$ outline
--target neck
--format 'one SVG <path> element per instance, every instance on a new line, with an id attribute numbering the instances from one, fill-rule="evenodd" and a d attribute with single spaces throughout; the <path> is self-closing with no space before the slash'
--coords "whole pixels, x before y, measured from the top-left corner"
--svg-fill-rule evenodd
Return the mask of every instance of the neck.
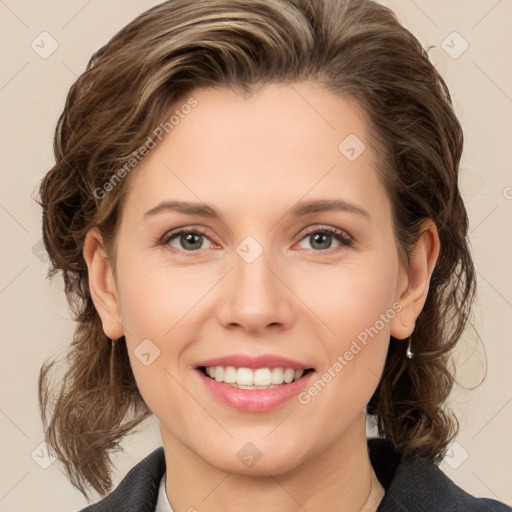
<path id="1" fill-rule="evenodd" d="M 303 511 L 314 512 L 374 512 L 385 493 L 375 475 L 368 455 L 364 414 L 362 415 L 345 434 L 336 440 L 324 452 L 316 454 L 293 469 L 282 474 L 251 475 L 225 471 L 204 461 L 168 432 L 161 429 L 167 468 L 166 486 L 169 499 L 174 512 L 180 512 L 196 509 L 202 512 L 226 512 L 238 508 L 251 512 Z"/>

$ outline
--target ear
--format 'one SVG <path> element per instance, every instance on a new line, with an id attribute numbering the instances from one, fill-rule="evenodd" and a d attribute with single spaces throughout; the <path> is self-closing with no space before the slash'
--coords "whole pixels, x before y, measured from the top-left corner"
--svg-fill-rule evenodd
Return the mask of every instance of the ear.
<path id="1" fill-rule="evenodd" d="M 124 335 L 124 330 L 120 320 L 120 314 L 119 299 L 113 271 L 111 264 L 107 256 L 103 243 L 102 236 L 97 228 L 91 228 L 87 233 L 83 251 L 84 258 L 86 262 L 88 270 L 89 289 L 96 309 L 101 318 L 104 332 L 106 336 L 112 339 L 118 339 Z"/>
<path id="2" fill-rule="evenodd" d="M 421 234 L 419 240 L 409 256 L 409 267 L 401 269 L 396 300 L 403 307 L 392 320 L 390 326 L 390 334 L 397 339 L 404 339 L 411 335 L 414 329 L 416 320 L 424 306 L 429 290 L 430 280 L 440 252 L 440 242 L 438 232 L 435 224 L 430 218 L 422 222 Z"/>

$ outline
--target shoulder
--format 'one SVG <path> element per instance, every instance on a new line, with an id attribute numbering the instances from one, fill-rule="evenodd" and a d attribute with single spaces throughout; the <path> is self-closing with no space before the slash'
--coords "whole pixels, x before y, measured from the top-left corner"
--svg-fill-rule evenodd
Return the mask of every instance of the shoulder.
<path id="1" fill-rule="evenodd" d="M 108 495 L 98 502 L 83 509 L 78 512 L 110 512 L 114 510 L 121 510 L 133 512 L 153 512 L 156 506 L 160 481 L 165 471 L 165 460 L 163 447 L 159 447 L 148 455 L 131 469 L 115 489 Z"/>
<path id="2" fill-rule="evenodd" d="M 432 461 L 427 459 L 404 459 L 393 448 L 389 441 L 382 439 L 371 439 L 368 443 L 372 464 L 378 477 L 386 491 L 385 495 L 379 507 L 377 512 L 437 512 L 512 512 L 510 507 L 498 501 L 486 498 L 476 498 L 462 489 L 446 476 L 444 472 Z"/>

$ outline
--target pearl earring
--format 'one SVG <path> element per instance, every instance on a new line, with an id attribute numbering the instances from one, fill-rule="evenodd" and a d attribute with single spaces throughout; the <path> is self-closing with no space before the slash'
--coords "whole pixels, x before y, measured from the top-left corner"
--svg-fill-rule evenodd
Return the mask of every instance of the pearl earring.
<path id="1" fill-rule="evenodd" d="M 406 356 L 408 359 L 412 359 L 414 355 L 414 354 L 411 350 L 411 337 L 409 336 L 408 340 L 408 344 L 406 354 Z"/>
<path id="2" fill-rule="evenodd" d="M 412 359 L 414 355 L 414 354 L 411 350 L 411 336 L 409 336 L 408 339 L 408 344 L 406 352 L 406 356 L 408 359 Z M 407 323 L 403 322 L 403 320 L 401 320 L 402 325 L 405 327 L 407 327 Z"/>

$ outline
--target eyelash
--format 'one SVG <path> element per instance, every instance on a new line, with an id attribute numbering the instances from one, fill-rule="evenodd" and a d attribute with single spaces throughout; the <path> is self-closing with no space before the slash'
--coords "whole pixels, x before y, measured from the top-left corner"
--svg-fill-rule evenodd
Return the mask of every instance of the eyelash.
<path id="1" fill-rule="evenodd" d="M 319 233 L 332 235 L 341 245 L 334 248 L 323 250 L 319 250 L 309 249 L 314 252 L 331 254 L 346 247 L 352 247 L 354 244 L 354 239 L 345 232 L 336 228 L 329 226 L 323 227 L 313 227 L 304 232 L 299 242 L 311 235 Z M 186 234 L 192 234 L 201 235 L 209 239 L 206 230 L 201 228 L 183 228 L 176 231 L 168 232 L 159 240 L 158 245 L 165 246 L 167 247 L 170 241 L 179 236 Z M 175 251 L 186 256 L 194 256 L 200 251 L 198 250 L 187 251 L 174 248 L 170 249 Z"/>

